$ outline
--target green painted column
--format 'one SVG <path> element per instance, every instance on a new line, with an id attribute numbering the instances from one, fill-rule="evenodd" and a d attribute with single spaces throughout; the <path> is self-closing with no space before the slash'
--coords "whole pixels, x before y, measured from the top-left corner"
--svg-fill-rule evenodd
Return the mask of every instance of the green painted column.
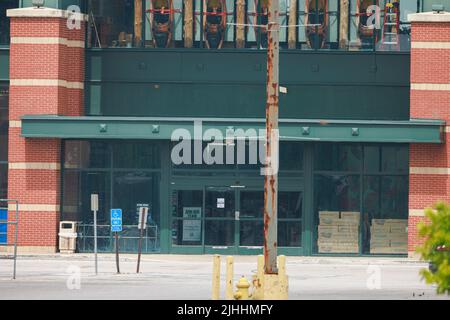
<path id="1" fill-rule="evenodd" d="M 164 142 L 161 146 L 161 169 L 160 192 L 160 245 L 161 253 L 169 253 L 170 248 L 171 234 L 170 215 L 171 215 L 169 203 L 170 199 L 169 189 L 170 187 L 170 166 L 171 162 L 170 157 L 170 149 L 169 142 Z"/>

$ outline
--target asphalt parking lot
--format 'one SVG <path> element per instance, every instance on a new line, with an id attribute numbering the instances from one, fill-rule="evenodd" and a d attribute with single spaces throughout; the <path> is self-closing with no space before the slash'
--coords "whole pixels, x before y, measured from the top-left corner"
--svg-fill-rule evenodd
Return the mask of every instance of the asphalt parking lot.
<path id="1" fill-rule="evenodd" d="M 143 255 L 140 274 L 136 274 L 136 256 L 123 255 L 120 262 L 121 274 L 116 274 L 115 255 L 99 255 L 99 274 L 95 276 L 93 255 L 76 255 L 67 256 L 62 255 L 40 256 L 20 256 L 17 262 L 17 280 L 11 280 L 12 260 L 0 260 L 0 299 L 165 299 L 185 300 L 200 299 L 211 299 L 212 256 L 160 255 Z M 427 267 L 426 263 L 399 258 L 349 258 L 287 257 L 287 270 L 289 278 L 289 299 L 449 299 L 449 296 L 436 296 L 434 287 L 424 284 L 419 275 L 420 269 Z M 236 256 L 235 261 L 235 283 L 242 275 L 250 279 L 256 268 L 256 256 Z M 224 296 L 225 266 L 223 257 L 222 270 L 222 296 Z"/>

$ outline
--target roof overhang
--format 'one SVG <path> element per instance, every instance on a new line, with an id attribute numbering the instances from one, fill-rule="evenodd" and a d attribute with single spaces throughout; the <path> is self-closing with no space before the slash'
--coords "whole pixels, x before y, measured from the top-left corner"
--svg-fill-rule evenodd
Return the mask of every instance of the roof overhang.
<path id="1" fill-rule="evenodd" d="M 91 116 L 74 117 L 70 116 L 35 115 L 22 116 L 21 123 L 21 132 L 23 137 L 28 138 L 94 139 L 141 139 L 170 140 L 176 129 L 181 129 L 190 134 L 192 138 L 202 136 L 209 129 L 219 130 L 225 138 L 230 129 L 235 131 L 239 129 L 246 131 L 246 136 L 265 136 L 261 133 L 265 128 L 265 119 L 233 118 L 179 118 L 167 117 L 163 118 L 141 117 L 113 117 Z M 445 122 L 441 120 L 423 119 L 412 119 L 408 121 L 383 121 L 349 120 L 279 119 L 280 140 L 303 141 L 358 142 L 413 143 L 442 143 L 445 126 Z"/>

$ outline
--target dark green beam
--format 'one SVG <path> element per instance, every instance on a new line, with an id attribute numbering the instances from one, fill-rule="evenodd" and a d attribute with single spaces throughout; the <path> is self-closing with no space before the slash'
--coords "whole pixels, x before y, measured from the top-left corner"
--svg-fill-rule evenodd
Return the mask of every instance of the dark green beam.
<path id="1" fill-rule="evenodd" d="M 201 121 L 203 133 L 209 129 L 219 129 L 225 137 L 227 129 L 253 129 L 257 131 L 265 127 L 264 119 L 212 118 L 160 118 L 138 117 L 72 117 L 36 115 L 22 117 L 22 136 L 29 138 L 57 138 L 80 139 L 170 139 L 174 130 L 182 128 L 188 130 L 193 138 L 194 134 L 194 121 Z M 281 140 L 304 141 L 364 142 L 407 143 L 442 143 L 442 130 L 445 122 L 439 120 L 415 119 L 408 121 L 363 121 L 327 120 L 302 120 L 280 119 L 280 132 Z"/>
<path id="2" fill-rule="evenodd" d="M 4 48 L 0 48 L 0 81 L 9 81 L 9 48 L 5 47 Z"/>

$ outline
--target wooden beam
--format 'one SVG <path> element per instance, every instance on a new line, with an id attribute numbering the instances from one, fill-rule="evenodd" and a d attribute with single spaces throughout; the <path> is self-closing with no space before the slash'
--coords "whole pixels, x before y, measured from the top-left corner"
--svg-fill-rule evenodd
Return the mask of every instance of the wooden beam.
<path id="1" fill-rule="evenodd" d="M 137 47 L 141 46 L 142 42 L 142 21 L 143 11 L 142 1 L 144 0 L 135 0 L 134 3 L 135 12 L 134 21 L 134 43 L 136 47 Z"/>
<path id="2" fill-rule="evenodd" d="M 340 30 L 339 43 L 339 47 L 342 49 L 346 49 L 348 45 L 348 41 L 349 21 L 349 0 L 340 0 Z"/>
<path id="3" fill-rule="evenodd" d="M 289 15 L 289 19 L 288 24 L 289 22 L 288 35 L 288 48 L 291 49 L 295 49 L 297 44 L 297 26 L 296 28 L 297 22 L 297 0 L 291 0 L 290 2 Z"/>
<path id="4" fill-rule="evenodd" d="M 237 24 L 245 24 L 245 1 L 243 0 L 237 0 L 236 3 L 236 20 Z M 236 48 L 244 48 L 245 46 L 245 27 L 241 25 L 237 25 L 236 28 Z"/>
<path id="5" fill-rule="evenodd" d="M 187 48 L 192 48 L 193 46 L 193 0 L 184 0 L 184 47 Z"/>

